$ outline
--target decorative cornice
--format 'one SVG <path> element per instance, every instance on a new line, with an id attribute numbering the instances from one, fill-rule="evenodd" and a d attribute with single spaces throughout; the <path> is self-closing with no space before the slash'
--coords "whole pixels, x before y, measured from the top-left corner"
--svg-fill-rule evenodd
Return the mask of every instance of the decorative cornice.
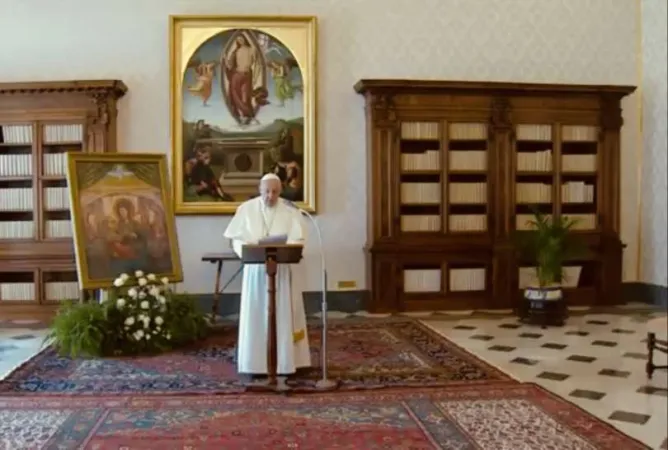
<path id="1" fill-rule="evenodd" d="M 31 95 L 57 93 L 80 93 L 85 95 L 110 97 L 116 99 L 123 97 L 127 91 L 127 86 L 120 80 L 88 80 L 84 81 L 62 81 L 40 82 L 30 82 L 0 83 L 0 95 Z"/>

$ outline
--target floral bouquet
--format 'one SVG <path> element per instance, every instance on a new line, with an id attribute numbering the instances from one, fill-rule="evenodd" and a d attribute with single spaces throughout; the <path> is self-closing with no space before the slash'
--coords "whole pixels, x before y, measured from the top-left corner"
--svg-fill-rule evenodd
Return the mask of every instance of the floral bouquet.
<path id="1" fill-rule="evenodd" d="M 114 280 L 114 286 L 111 297 L 107 300 L 108 316 L 118 321 L 122 321 L 123 327 L 118 339 L 128 341 L 134 347 L 138 347 L 145 350 L 166 348 L 172 337 L 170 331 L 165 325 L 165 318 L 168 312 L 168 300 L 171 296 L 168 278 L 157 279 L 156 275 L 151 273 L 147 274 L 139 270 L 132 276 L 124 273 Z"/>

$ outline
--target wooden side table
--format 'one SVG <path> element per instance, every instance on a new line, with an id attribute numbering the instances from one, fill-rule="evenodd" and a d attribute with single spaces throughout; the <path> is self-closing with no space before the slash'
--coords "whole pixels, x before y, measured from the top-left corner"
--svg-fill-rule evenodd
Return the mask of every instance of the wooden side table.
<path id="1" fill-rule="evenodd" d="M 217 265 L 216 270 L 216 276 L 213 296 L 212 309 L 212 323 L 215 323 L 217 316 L 220 296 L 224 290 L 236 277 L 239 272 L 237 273 L 221 287 L 221 280 L 223 267 L 223 263 L 227 261 L 239 261 L 238 256 L 233 252 L 224 252 L 220 253 L 207 253 L 202 256 L 202 261 L 211 263 Z"/>

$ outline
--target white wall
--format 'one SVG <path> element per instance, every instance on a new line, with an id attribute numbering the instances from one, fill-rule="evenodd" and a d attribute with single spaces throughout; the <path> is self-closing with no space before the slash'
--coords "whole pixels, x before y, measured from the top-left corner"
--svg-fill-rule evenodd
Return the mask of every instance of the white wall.
<path id="1" fill-rule="evenodd" d="M 148 151 L 169 152 L 168 14 L 314 14 L 320 18 L 319 189 L 320 220 L 326 239 L 331 288 L 340 280 L 356 280 L 360 288 L 364 288 L 363 253 L 366 212 L 363 100 L 353 92 L 352 86 L 359 78 L 415 78 L 575 83 L 636 84 L 637 5 L 635 1 L 585 0 L 293 0 L 282 2 L 275 0 L 112 0 L 0 0 L 0 80 L 5 81 L 104 78 L 122 78 L 130 88 L 120 109 L 120 149 L 131 152 Z M 222 232 L 228 220 L 223 217 L 179 217 L 178 228 L 185 274 L 185 288 L 192 292 L 211 292 L 213 267 L 199 262 L 200 254 L 223 246 Z M 634 98 L 626 102 L 622 183 L 623 187 L 623 240 L 628 243 L 625 265 L 625 279 L 635 279 L 637 244 L 637 179 L 634 144 L 638 142 L 638 105 Z M 302 264 L 304 288 L 317 290 L 319 282 L 313 245 L 307 257 L 311 264 Z"/>
<path id="2" fill-rule="evenodd" d="M 668 193 L 667 174 L 667 155 L 668 151 L 667 138 L 668 127 L 667 118 L 667 75 L 668 8 L 666 0 L 642 0 L 643 76 L 642 80 L 643 114 L 643 153 L 642 204 L 641 281 L 664 286 L 668 285 L 667 249 L 668 245 L 667 230 L 668 225 L 667 214 L 668 205 L 666 197 Z"/>

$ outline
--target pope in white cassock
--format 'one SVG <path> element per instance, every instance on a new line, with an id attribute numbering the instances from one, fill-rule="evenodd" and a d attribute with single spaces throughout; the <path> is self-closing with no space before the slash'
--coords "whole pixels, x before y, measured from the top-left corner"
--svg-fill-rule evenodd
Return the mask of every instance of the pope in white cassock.
<path id="1" fill-rule="evenodd" d="M 243 244 L 256 244 L 264 239 L 279 236 L 287 236 L 287 244 L 304 244 L 305 234 L 301 213 L 295 208 L 283 202 L 279 197 L 281 190 L 281 181 L 275 174 L 267 174 L 261 180 L 259 188 L 260 196 L 242 203 L 238 208 L 224 234 L 225 238 L 230 239 L 235 253 L 241 258 Z M 239 373 L 258 376 L 267 374 L 268 292 L 268 280 L 265 264 L 250 264 L 244 266 L 241 296 L 237 356 Z M 290 265 L 279 265 L 276 278 L 276 294 L 277 374 L 286 376 L 295 373 L 297 369 L 309 367 L 311 363 L 304 306 L 301 292 L 293 292 Z"/>

